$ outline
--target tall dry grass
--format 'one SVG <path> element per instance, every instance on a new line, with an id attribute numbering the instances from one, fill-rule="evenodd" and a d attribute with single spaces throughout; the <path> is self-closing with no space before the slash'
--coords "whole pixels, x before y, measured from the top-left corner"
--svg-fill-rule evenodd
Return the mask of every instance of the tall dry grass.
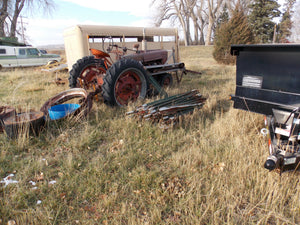
<path id="1" fill-rule="evenodd" d="M 228 95 L 234 93 L 235 77 L 235 67 L 218 65 L 211 56 L 211 47 L 181 47 L 181 59 L 189 69 L 203 71 L 202 76 L 187 74 L 180 85 L 168 90 L 170 94 L 180 93 L 193 89 L 198 89 L 208 98 L 204 107 L 183 118 L 178 125 L 167 130 L 160 129 L 158 125 L 125 117 L 125 112 L 133 107 L 118 109 L 95 103 L 92 111 L 87 118 L 76 124 L 67 120 L 49 123 L 46 129 L 37 137 L 31 137 L 20 143 L 6 138 L 4 134 L 0 136 L 0 178 L 12 172 L 19 183 L 0 188 L 0 218 L 3 225 L 12 219 L 18 224 L 300 224 L 299 173 L 276 174 L 267 172 L 262 166 L 268 154 L 266 141 L 260 134 L 263 116 L 233 109 Z M 1 103 L 23 108 L 38 108 L 49 98 L 68 87 L 55 85 L 52 81 L 56 75 L 44 74 L 37 70 L 16 70 L 0 72 L 0 89 Z M 36 182 L 35 190 L 30 181 Z"/>

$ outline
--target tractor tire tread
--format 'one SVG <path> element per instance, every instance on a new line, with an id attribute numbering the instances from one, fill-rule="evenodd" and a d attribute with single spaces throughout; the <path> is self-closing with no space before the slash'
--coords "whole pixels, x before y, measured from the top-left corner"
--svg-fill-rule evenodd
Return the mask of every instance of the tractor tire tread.
<path id="1" fill-rule="evenodd" d="M 133 59 L 128 58 L 124 58 L 114 63 L 107 71 L 103 81 L 104 81 L 102 88 L 102 94 L 104 99 L 104 103 L 110 106 L 117 106 L 118 104 L 114 96 L 115 96 L 115 89 L 114 91 L 115 84 L 120 75 L 124 70 L 132 68 L 139 70 L 143 75 L 145 79 L 146 83 L 146 93 L 149 88 L 149 82 L 147 78 L 146 73 L 147 73 L 143 66 L 137 61 Z M 146 94 L 145 95 L 145 96 L 139 96 L 142 98 L 146 98 Z"/>
<path id="2" fill-rule="evenodd" d="M 82 71 L 86 66 L 99 63 L 100 62 L 102 67 L 106 68 L 102 59 L 97 59 L 93 56 L 86 56 L 78 60 L 77 61 L 75 64 L 73 64 L 72 68 L 69 74 L 70 74 L 68 79 L 69 81 L 69 87 L 72 88 L 76 88 L 78 83 L 78 78 L 79 78 Z M 99 60 L 101 61 L 98 61 Z"/>

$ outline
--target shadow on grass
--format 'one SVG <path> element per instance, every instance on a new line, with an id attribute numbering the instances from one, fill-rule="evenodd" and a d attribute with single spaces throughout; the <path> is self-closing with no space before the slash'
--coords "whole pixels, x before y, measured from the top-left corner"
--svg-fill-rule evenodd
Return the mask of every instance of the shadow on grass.
<path id="1" fill-rule="evenodd" d="M 205 105 L 204 107 L 200 109 L 196 109 L 193 113 L 193 114 L 183 116 L 180 123 L 175 126 L 174 128 L 182 128 L 186 130 L 187 132 L 196 128 L 198 129 L 199 125 L 198 127 L 199 122 L 202 123 L 203 127 L 213 123 L 216 120 L 218 120 L 218 116 L 226 113 L 230 110 L 232 103 L 228 100 L 225 99 L 221 100 L 217 100 L 215 104 L 214 104 L 209 108 L 205 108 Z"/>
<path id="2" fill-rule="evenodd" d="M 176 88 L 180 88 L 180 86 L 185 86 L 185 88 L 188 87 L 191 89 L 198 89 L 201 93 L 201 89 L 205 87 L 206 88 L 216 89 L 216 86 L 223 86 L 231 81 L 231 79 L 227 78 L 222 78 L 212 79 L 208 76 L 204 76 L 200 79 L 195 80 L 193 77 L 188 77 L 184 80 L 183 80 L 181 84 L 176 84 Z"/>

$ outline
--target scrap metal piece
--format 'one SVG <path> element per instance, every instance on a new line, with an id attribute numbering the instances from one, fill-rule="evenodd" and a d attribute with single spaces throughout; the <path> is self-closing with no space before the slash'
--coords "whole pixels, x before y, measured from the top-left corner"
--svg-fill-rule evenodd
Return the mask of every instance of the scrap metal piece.
<path id="1" fill-rule="evenodd" d="M 3 120 L 5 131 L 8 137 L 12 139 L 18 138 L 20 134 L 29 132 L 29 134 L 38 135 L 43 128 L 45 124 L 45 122 L 44 113 L 40 111 L 33 111 L 29 112 L 19 113 L 18 114 L 8 117 Z"/>
<path id="2" fill-rule="evenodd" d="M 87 116 L 87 115 L 90 111 L 92 107 L 92 100 L 93 96 L 97 93 L 93 92 L 88 94 L 86 90 L 81 88 L 73 88 L 66 91 L 64 91 L 51 98 L 46 102 L 44 104 L 41 108 L 40 111 L 44 112 L 45 115 L 48 116 L 48 109 L 55 105 L 61 104 L 70 100 L 73 99 L 79 98 L 80 107 L 71 114 L 79 117 L 83 116 Z"/>
<path id="3" fill-rule="evenodd" d="M 144 120 L 166 124 L 176 123 L 178 121 L 179 117 L 192 112 L 197 108 L 201 108 L 206 100 L 197 90 L 192 90 L 192 91 L 168 97 L 163 99 L 148 103 L 138 107 L 134 110 L 126 113 L 127 116 L 133 116 Z"/>
<path id="4" fill-rule="evenodd" d="M 68 68 L 67 64 L 53 63 L 55 64 L 48 64 L 44 66 L 41 70 L 43 72 L 52 72 L 50 73 L 59 72 L 64 72 L 68 70 L 67 66 Z"/>
<path id="5" fill-rule="evenodd" d="M 10 106 L 1 106 L 0 109 L 0 133 L 4 131 L 4 124 L 3 120 L 6 118 L 13 116 L 17 113 L 16 112 L 15 108 L 14 108 Z"/>

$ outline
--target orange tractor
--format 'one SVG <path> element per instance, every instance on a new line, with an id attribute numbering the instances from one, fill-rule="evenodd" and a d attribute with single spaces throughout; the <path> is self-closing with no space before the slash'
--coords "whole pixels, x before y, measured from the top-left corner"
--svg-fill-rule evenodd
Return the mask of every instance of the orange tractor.
<path id="1" fill-rule="evenodd" d="M 109 53 L 115 53 L 117 61 L 114 63 L 109 54 L 103 51 L 95 49 L 89 49 L 94 56 L 86 56 L 78 60 L 73 66 L 69 78 L 69 86 L 72 88 L 81 87 L 87 90 L 95 91 L 95 93 L 101 93 L 105 103 L 112 106 L 122 106 L 126 105 L 131 101 L 135 101 L 138 99 L 143 99 L 150 95 L 157 94 L 166 94 L 162 87 L 168 86 L 172 85 L 173 81 L 172 72 L 175 72 L 177 81 L 180 82 L 184 73 L 186 72 L 184 63 L 167 64 L 168 58 L 168 52 L 165 50 L 152 50 L 142 51 L 138 50 L 138 45 L 134 46 L 136 50 L 134 54 L 125 55 L 128 50 L 125 46 L 124 48 L 111 44 L 108 50 Z M 181 74 L 177 74 L 180 70 Z"/>

